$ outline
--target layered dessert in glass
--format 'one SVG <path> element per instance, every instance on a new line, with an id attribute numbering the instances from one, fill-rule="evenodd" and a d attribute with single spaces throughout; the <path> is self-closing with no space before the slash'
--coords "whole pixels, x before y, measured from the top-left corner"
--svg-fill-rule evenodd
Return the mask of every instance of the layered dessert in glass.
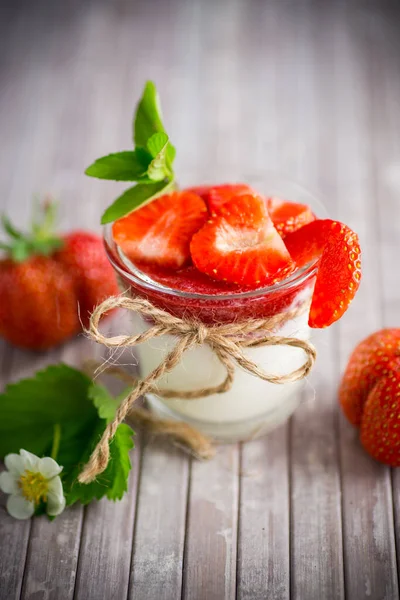
<path id="1" fill-rule="evenodd" d="M 190 187 L 163 195 L 105 227 L 105 244 L 109 259 L 119 276 L 121 287 L 133 296 L 147 299 L 155 306 L 175 316 L 209 326 L 263 319 L 271 326 L 268 332 L 271 336 L 308 340 L 313 328 L 327 327 L 343 315 L 358 288 L 360 277 L 358 237 L 344 224 L 321 218 L 324 209 L 306 192 L 294 186 L 269 186 L 267 181 L 259 189 L 242 183 Z M 247 440 L 266 433 L 286 420 L 298 406 L 305 379 L 287 383 L 270 383 L 236 366 L 232 387 L 228 391 L 196 399 L 165 398 L 149 393 L 147 400 L 152 410 L 161 417 L 184 420 L 217 441 Z M 180 363 L 156 383 L 163 390 L 193 391 L 216 386 L 224 380 L 227 372 L 210 345 L 205 342 L 185 352 Z M 245 348 L 245 354 L 267 373 L 282 376 L 293 372 L 305 363 L 305 353 L 301 348 L 275 344 Z M 144 378 L 163 361 L 176 342 L 175 336 L 165 334 L 140 345 L 137 349 L 141 374 Z M 135 334 L 152 327 L 152 321 L 137 315 L 134 319 Z"/>

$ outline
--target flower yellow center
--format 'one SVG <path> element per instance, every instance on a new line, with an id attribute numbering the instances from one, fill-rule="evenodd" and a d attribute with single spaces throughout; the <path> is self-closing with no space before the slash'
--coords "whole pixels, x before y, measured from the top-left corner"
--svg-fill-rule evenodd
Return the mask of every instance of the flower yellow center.
<path id="1" fill-rule="evenodd" d="M 37 505 L 39 504 L 41 500 L 47 501 L 48 487 L 48 480 L 39 472 L 34 472 L 26 470 L 20 477 L 18 484 L 21 489 L 22 495 L 29 501 Z"/>

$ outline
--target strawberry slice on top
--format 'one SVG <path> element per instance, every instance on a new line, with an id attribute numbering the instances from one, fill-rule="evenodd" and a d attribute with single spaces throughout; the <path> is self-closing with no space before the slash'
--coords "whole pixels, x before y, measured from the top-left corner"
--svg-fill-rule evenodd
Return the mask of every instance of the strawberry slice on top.
<path id="1" fill-rule="evenodd" d="M 317 276 L 310 310 L 309 321 L 310 327 L 320 328 L 329 326 L 343 315 L 355 295 L 360 283 L 361 275 L 361 253 L 357 234 L 345 225 L 339 222 L 328 219 L 324 220 L 316 220 L 289 234 L 285 238 L 285 244 L 292 258 L 299 267 L 305 266 L 313 260 L 319 258 Z"/>
<path id="2" fill-rule="evenodd" d="M 190 241 L 195 232 L 199 230 L 207 219 L 208 213 L 205 203 L 197 194 L 186 191 L 181 191 L 162 196 L 143 207 L 116 221 L 113 225 L 113 238 L 127 256 L 133 261 L 146 262 L 173 269 L 178 269 L 190 262 Z"/>
<path id="3" fill-rule="evenodd" d="M 248 194 L 257 195 L 255 191 L 247 184 L 239 183 L 234 184 L 222 184 L 210 186 L 202 186 L 191 188 L 187 190 L 196 193 L 203 198 L 207 205 L 211 214 L 219 214 L 221 206 L 238 196 Z"/>
<path id="4" fill-rule="evenodd" d="M 271 197 L 267 199 L 267 209 L 276 229 L 283 238 L 288 234 L 297 230 L 309 223 L 315 220 L 315 216 L 309 206 L 303 204 L 286 201 L 275 197 Z"/>
<path id="5" fill-rule="evenodd" d="M 284 278 L 294 270 L 295 266 L 280 236 L 276 230 L 266 210 L 264 199 L 258 196 L 246 194 L 238 196 L 223 205 L 220 209 L 220 214 L 212 217 L 192 238 L 190 249 L 193 261 L 198 270 L 214 279 L 254 287 L 276 283 Z"/>

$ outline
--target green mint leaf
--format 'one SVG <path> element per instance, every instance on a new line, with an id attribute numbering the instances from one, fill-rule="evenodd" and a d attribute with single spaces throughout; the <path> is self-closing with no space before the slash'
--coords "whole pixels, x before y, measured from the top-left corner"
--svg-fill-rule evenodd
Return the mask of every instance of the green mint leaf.
<path id="1" fill-rule="evenodd" d="M 85 173 L 90 176 L 102 179 L 121 181 L 136 181 L 141 177 L 145 175 L 152 160 L 152 155 L 143 148 L 139 148 L 133 151 L 125 151 L 112 154 L 99 158 L 91 165 L 86 169 Z"/>
<path id="2" fill-rule="evenodd" d="M 110 409 L 105 419 L 100 416 L 91 396 L 92 382 L 84 373 L 65 365 L 49 367 L 30 378 L 8 386 L 0 398 L 0 458 L 11 452 L 18 452 L 22 448 L 41 456 L 49 456 L 53 445 L 55 424 L 60 426 L 60 443 L 56 461 L 63 466 L 62 478 L 67 504 L 72 504 L 78 500 L 84 503 L 106 496 L 111 499 L 120 499 L 127 489 L 127 480 L 130 468 L 129 451 L 133 446 L 131 429 L 126 425 L 120 425 L 110 446 L 111 460 L 105 472 L 88 486 L 77 483 L 77 477 L 104 431 L 108 419 L 112 418 Z M 103 410 L 107 403 L 104 399 L 100 404 Z M 115 401 L 115 407 L 121 400 L 120 398 Z"/>
<path id="3" fill-rule="evenodd" d="M 136 110 L 134 121 L 134 142 L 136 146 L 146 147 L 149 140 L 153 134 L 166 131 L 162 122 L 162 114 L 159 97 L 155 84 L 149 80 L 145 86 L 143 93 Z M 174 148 L 170 142 L 166 150 L 168 165 L 171 170 L 176 153 Z"/>
<path id="4" fill-rule="evenodd" d="M 165 131 L 162 121 L 162 115 L 159 97 L 155 84 L 149 80 L 145 85 L 145 86 L 142 96 L 138 104 L 134 120 L 134 142 L 136 146 L 146 147 L 148 139 L 155 133 Z"/>
<path id="5" fill-rule="evenodd" d="M 157 158 L 160 154 L 164 152 L 167 145 L 169 141 L 168 135 L 164 132 L 159 132 L 152 135 L 149 139 L 147 143 L 147 147 L 153 159 Z"/>
<path id="6" fill-rule="evenodd" d="M 174 184 L 172 181 L 164 181 L 160 182 L 148 184 L 146 183 L 140 183 L 133 187 L 125 191 L 122 195 L 117 198 L 111 206 L 107 208 L 102 217 L 101 223 L 106 224 L 114 221 L 126 215 L 150 202 L 157 197 L 169 191 L 173 188 Z"/>
<path id="7" fill-rule="evenodd" d="M 147 147 L 153 158 L 148 168 L 147 173 L 150 179 L 154 181 L 161 181 L 167 177 L 172 175 L 167 163 L 167 151 L 169 143 L 169 139 L 167 134 L 163 132 L 158 132 L 151 136 L 147 143 Z"/>
<path id="8" fill-rule="evenodd" d="M 174 146 L 173 146 L 170 141 L 167 148 L 167 159 L 168 165 L 172 171 L 172 165 L 174 161 L 176 154 L 176 150 Z"/>

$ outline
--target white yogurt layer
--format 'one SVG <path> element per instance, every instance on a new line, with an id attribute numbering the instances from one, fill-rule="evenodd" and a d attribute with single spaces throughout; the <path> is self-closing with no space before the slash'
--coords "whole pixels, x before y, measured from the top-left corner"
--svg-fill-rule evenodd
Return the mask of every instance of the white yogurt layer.
<path id="1" fill-rule="evenodd" d="M 300 390 L 305 380 L 283 384 L 273 384 L 262 380 L 237 367 L 232 388 L 228 392 L 194 400 L 164 399 L 148 395 L 151 408 L 164 417 L 173 417 L 187 421 L 208 435 L 223 440 L 243 439 L 259 432 L 266 432 L 282 422 L 295 410 L 300 400 Z M 208 346 L 204 344 L 187 351 L 184 355 L 180 364 L 158 381 L 161 389 L 174 389 L 182 391 L 195 390 L 216 385 L 222 382 L 226 375 L 225 369 Z M 283 375 L 291 372 L 304 365 L 305 355 L 303 350 L 286 346 L 271 346 L 246 349 L 246 355 L 268 373 Z M 175 337 L 166 335 L 138 346 L 141 374 L 146 377 L 165 357 L 176 342 Z M 309 339 L 308 312 L 304 313 L 288 321 L 274 333 L 281 336 L 298 338 L 304 340 Z M 299 293 L 295 301 L 296 306 L 311 296 L 312 291 L 311 287 Z M 142 332 L 150 326 L 141 319 L 135 318 L 135 329 Z"/>

